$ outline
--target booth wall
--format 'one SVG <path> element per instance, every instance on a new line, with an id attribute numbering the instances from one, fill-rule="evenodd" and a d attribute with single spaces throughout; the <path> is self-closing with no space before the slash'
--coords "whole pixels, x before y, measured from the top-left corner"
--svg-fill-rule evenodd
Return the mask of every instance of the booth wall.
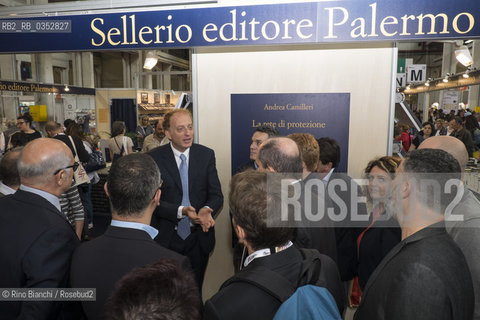
<path id="1" fill-rule="evenodd" d="M 111 133 L 110 122 L 110 109 L 111 99 L 136 99 L 136 94 L 137 94 L 135 89 L 96 89 L 95 103 L 96 107 L 96 113 L 97 129 L 99 134 L 101 138 L 106 139 L 110 138 L 109 134 Z"/>
<path id="2" fill-rule="evenodd" d="M 236 93 L 350 93 L 350 120 L 348 173 L 357 178 L 370 159 L 387 154 L 394 49 L 388 43 L 368 46 L 317 46 L 298 49 L 293 47 L 258 48 L 250 51 L 246 48 L 232 49 L 198 49 L 193 57 L 196 90 L 198 107 L 198 139 L 200 143 L 215 150 L 217 166 L 225 200 L 223 210 L 216 219 L 216 246 L 209 263 L 203 289 L 203 298 L 207 299 L 217 292 L 221 284 L 233 274 L 231 242 L 231 229 L 229 220 L 228 195 L 231 172 L 231 160 L 230 95 Z"/>

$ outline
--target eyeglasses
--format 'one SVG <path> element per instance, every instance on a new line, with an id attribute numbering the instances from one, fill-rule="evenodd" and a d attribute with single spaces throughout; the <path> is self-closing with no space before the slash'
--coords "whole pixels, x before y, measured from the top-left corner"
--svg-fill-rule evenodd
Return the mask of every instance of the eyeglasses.
<path id="1" fill-rule="evenodd" d="M 69 166 L 62 168 L 59 169 L 55 171 L 53 175 L 59 174 L 58 173 L 62 170 L 66 170 L 64 169 L 72 168 L 74 172 L 75 171 L 78 169 L 79 165 L 78 161 L 77 163 L 76 161 L 75 163 Z"/>

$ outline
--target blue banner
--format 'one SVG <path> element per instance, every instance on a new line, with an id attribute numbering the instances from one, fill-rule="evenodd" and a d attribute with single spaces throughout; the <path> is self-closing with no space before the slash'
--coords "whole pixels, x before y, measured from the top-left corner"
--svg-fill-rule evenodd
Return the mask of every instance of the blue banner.
<path id="1" fill-rule="evenodd" d="M 243 164 L 249 161 L 249 147 L 251 143 L 251 139 L 257 125 L 266 124 L 278 129 L 281 135 L 285 136 L 294 133 L 311 133 L 315 138 L 326 137 L 334 138 L 339 144 L 341 151 L 341 158 L 338 168 L 338 172 L 347 172 L 349 132 L 350 93 L 305 93 L 300 94 L 231 94 L 231 134 L 232 168 L 232 174 Z"/>
<path id="2" fill-rule="evenodd" d="M 88 51 L 213 46 L 269 45 L 366 41 L 393 41 L 472 38 L 480 37 L 480 27 L 474 18 L 480 16 L 480 1 L 466 0 L 405 0 L 401 1 L 395 0 L 338 0 L 319 2 L 244 6 L 165 10 L 145 12 L 133 12 L 10 19 L 0 20 L 0 52 Z"/>

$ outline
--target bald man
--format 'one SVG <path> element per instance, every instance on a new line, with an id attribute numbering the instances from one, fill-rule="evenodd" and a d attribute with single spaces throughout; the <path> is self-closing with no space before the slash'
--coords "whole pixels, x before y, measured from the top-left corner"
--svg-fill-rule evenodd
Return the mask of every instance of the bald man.
<path id="1" fill-rule="evenodd" d="M 318 213 L 317 205 L 319 200 L 324 202 L 324 199 L 318 199 L 318 194 L 312 193 L 310 207 L 305 204 L 306 195 L 305 185 L 302 180 L 291 184 L 299 183 L 301 193 L 299 200 L 302 212 L 302 221 L 298 223 L 293 243 L 300 248 L 309 248 L 316 249 L 321 253 L 329 256 L 332 260 L 337 261 L 337 251 L 335 237 L 335 232 L 331 222 L 326 218 L 316 221 L 311 221 L 307 219 L 306 210 L 310 209 L 311 213 L 316 214 Z M 268 139 L 261 144 L 257 154 L 256 161 L 259 171 L 281 173 L 285 175 L 285 178 L 301 179 L 303 173 L 302 156 L 299 148 L 296 142 L 290 138 L 284 137 L 275 137 Z M 323 186 L 320 178 L 317 182 Z"/>
<path id="2" fill-rule="evenodd" d="M 454 208 L 452 212 L 452 216 L 463 215 L 463 221 L 449 221 L 446 217 L 446 230 L 451 236 L 462 251 L 468 263 L 472 277 L 475 294 L 475 302 L 474 319 L 480 319 L 480 202 L 466 186 L 461 200 Z M 449 136 L 436 136 L 425 140 L 420 144 L 419 149 L 429 148 L 434 149 L 440 149 L 450 153 L 459 163 L 463 174 L 468 160 L 468 154 L 464 143 L 459 139 Z"/>
<path id="3" fill-rule="evenodd" d="M 55 139 L 39 138 L 27 144 L 21 153 L 18 163 L 18 169 L 21 184 L 18 191 L 14 194 L 0 198 L 0 288 L 59 288 L 67 286 L 71 255 L 78 242 L 78 238 L 65 217 L 61 212 L 58 197 L 68 189 L 72 183 L 73 169 L 75 165 L 71 151 L 63 142 Z M 62 308 L 61 302 L 47 301 L 1 301 L 0 306 L 0 317 L 11 319 L 17 318 L 26 319 L 58 319 Z"/>

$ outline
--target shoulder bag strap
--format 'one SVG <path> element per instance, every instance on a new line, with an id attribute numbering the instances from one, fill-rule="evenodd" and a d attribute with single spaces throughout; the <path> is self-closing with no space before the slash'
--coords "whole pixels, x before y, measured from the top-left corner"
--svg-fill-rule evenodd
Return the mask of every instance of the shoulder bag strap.
<path id="1" fill-rule="evenodd" d="M 123 136 L 123 140 L 122 147 L 125 153 L 126 156 L 128 154 L 127 141 L 127 137 Z"/>
<path id="2" fill-rule="evenodd" d="M 118 154 L 122 155 L 124 151 L 124 147 L 122 142 L 122 147 L 121 149 L 120 146 L 118 144 L 116 137 L 115 137 L 113 138 L 118 148 L 119 149 L 120 149 L 120 153 Z"/>
<path id="3" fill-rule="evenodd" d="M 282 303 L 286 300 L 295 292 L 296 288 L 291 282 L 284 277 L 273 271 L 267 268 L 261 266 L 246 272 L 240 272 L 227 282 L 224 286 L 228 285 L 234 282 L 245 282 L 255 286 L 261 289 Z"/>
<path id="4" fill-rule="evenodd" d="M 78 153 L 76 149 L 75 143 L 74 142 L 71 136 L 69 134 L 68 137 L 70 141 L 72 144 L 73 148 L 75 152 L 75 161 L 78 162 L 79 162 Z"/>

